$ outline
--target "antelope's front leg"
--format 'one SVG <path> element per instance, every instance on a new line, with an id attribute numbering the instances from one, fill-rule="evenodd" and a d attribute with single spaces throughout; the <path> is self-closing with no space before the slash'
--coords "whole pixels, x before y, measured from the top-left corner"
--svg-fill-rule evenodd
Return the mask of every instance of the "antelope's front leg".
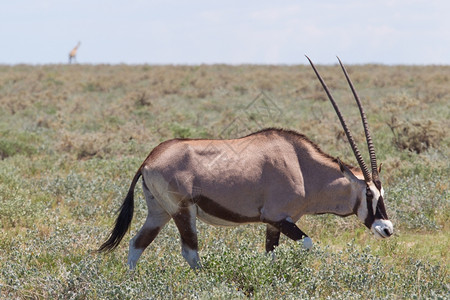
<path id="1" fill-rule="evenodd" d="M 265 244 L 266 252 L 269 252 L 273 251 L 275 247 L 279 245 L 280 231 L 279 229 L 269 224 L 267 224 L 266 229 L 266 240 Z"/>
<path id="2" fill-rule="evenodd" d="M 312 248 L 312 240 L 301 230 L 300 230 L 290 217 L 289 217 L 285 219 L 277 222 L 266 222 L 270 225 L 274 227 L 282 233 L 291 239 L 295 241 L 302 240 L 303 238 L 303 247 L 308 250 Z M 266 245 L 266 251 L 267 249 L 267 243 Z"/>

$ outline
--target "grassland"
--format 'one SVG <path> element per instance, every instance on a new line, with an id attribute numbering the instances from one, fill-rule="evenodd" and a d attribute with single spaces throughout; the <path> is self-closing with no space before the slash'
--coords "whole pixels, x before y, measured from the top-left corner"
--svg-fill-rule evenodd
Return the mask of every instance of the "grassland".
<path id="1" fill-rule="evenodd" d="M 95 252 L 108 233 L 134 173 L 150 150 L 161 141 L 175 137 L 236 137 L 264 127 L 284 127 L 304 133 L 330 154 L 352 164 L 356 164 L 339 122 L 309 66 L 202 66 L 49 65 L 45 66 L 0 66 L 0 299 L 51 299 L 231 298 L 286 299 L 294 298 L 371 299 L 449 298 L 449 222 L 450 66 L 389 66 L 373 65 L 349 66 L 349 71 L 365 105 L 373 133 L 379 161 L 383 163 L 382 178 L 386 192 L 386 207 L 397 232 L 388 240 L 378 241 L 353 217 L 307 216 L 298 225 L 313 238 L 315 245 L 312 251 L 304 252 L 299 245 L 283 237 L 276 251 L 276 261 L 264 254 L 264 226 L 246 225 L 234 229 L 216 228 L 199 222 L 200 255 L 205 269 L 197 273 L 189 269 L 181 255 L 177 230 L 171 221 L 144 254 L 135 273 L 129 274 L 125 265 L 128 241 L 145 220 L 146 210 L 141 191 L 136 192 L 136 211 L 130 234 L 116 252 L 104 256 Z M 358 112 L 338 66 L 319 66 L 320 71 L 333 92 L 357 140 L 364 142 Z"/>

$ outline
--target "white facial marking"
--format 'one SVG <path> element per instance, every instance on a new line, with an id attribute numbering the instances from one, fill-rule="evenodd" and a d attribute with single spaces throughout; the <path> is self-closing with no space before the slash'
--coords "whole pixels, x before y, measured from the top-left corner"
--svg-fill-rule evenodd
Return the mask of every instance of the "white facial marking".
<path id="1" fill-rule="evenodd" d="M 372 203 L 374 215 L 376 212 L 376 210 L 380 196 L 382 196 L 384 193 L 383 187 L 380 192 L 372 182 L 369 186 L 372 192 L 373 196 Z"/>
<path id="2" fill-rule="evenodd" d="M 380 197 L 376 195 L 378 194 L 374 194 L 374 198 L 372 200 L 372 209 L 374 210 L 372 210 L 375 215 L 377 207 L 377 206 L 379 198 Z"/>
<path id="3" fill-rule="evenodd" d="M 367 218 L 368 212 L 366 197 L 365 193 L 365 189 L 364 189 L 361 194 L 360 199 L 361 199 L 360 204 L 357 211 L 357 215 L 360 220 L 364 223 L 365 219 Z"/>
<path id="4" fill-rule="evenodd" d="M 368 215 L 368 211 L 366 194 L 366 190 L 365 189 L 362 193 L 361 198 L 362 200 L 359 207 L 358 206 L 357 214 L 358 218 L 363 222 L 365 221 Z M 373 195 L 372 204 L 372 208 L 375 215 L 380 196 L 384 197 L 384 190 L 385 189 L 381 188 L 381 192 L 377 189 L 373 183 L 372 182 L 369 186 L 369 187 Z"/>
<path id="5" fill-rule="evenodd" d="M 391 221 L 390 220 L 376 219 L 372 225 L 371 230 L 377 238 L 386 238 L 393 234 L 393 225 Z"/>

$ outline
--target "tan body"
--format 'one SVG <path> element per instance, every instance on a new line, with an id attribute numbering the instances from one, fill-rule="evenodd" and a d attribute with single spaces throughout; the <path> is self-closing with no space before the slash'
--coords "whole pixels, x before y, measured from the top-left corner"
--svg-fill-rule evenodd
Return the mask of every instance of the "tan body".
<path id="1" fill-rule="evenodd" d="M 303 240 L 303 246 L 309 250 L 312 246 L 312 240 L 294 224 L 302 215 L 330 213 L 342 216 L 354 214 L 378 237 L 385 238 L 393 234 L 393 227 L 386 214 L 383 199 L 383 190 L 379 179 L 374 150 L 364 113 L 357 97 L 366 134 L 372 166 L 372 176 L 368 171 L 337 106 L 323 81 L 311 63 L 326 91 L 340 119 L 361 169 L 348 166 L 321 151 L 319 147 L 304 136 L 293 131 L 277 129 L 267 129 L 233 140 L 176 139 L 163 142 L 152 150 L 133 178 L 129 191 L 123 203 L 113 231 L 107 241 L 100 247 L 100 251 L 112 250 L 117 247 L 130 226 L 133 214 L 134 203 L 133 194 L 138 179 L 143 176 L 143 188 L 148 208 L 147 218 L 141 229 L 130 242 L 128 265 L 133 268 L 146 247 L 150 244 L 168 221 L 173 219 L 180 233 L 183 256 L 192 268 L 200 268 L 196 223 L 197 217 L 211 225 L 229 226 L 261 222 L 267 224 L 266 239 L 266 251 L 272 251 L 278 244 L 281 233 L 296 241 Z"/>
<path id="2" fill-rule="evenodd" d="M 142 171 L 145 184 L 161 205 L 170 214 L 175 214 L 180 206 L 191 204 L 196 205 L 199 218 L 214 225 L 236 225 L 249 222 L 279 221 L 289 217 L 296 222 L 304 214 L 331 213 L 342 215 L 353 214 L 357 197 L 349 181 L 343 175 L 337 162 L 325 154 L 314 144 L 298 133 L 275 129 L 268 129 L 240 139 L 230 140 L 169 140 L 155 148 L 143 164 Z M 222 210 L 241 217 L 242 222 L 236 222 L 235 218 L 224 215 L 217 216 L 219 209 L 210 211 L 202 209 L 202 203 L 197 203 L 196 197 L 206 197 Z M 239 150 L 241 144 L 246 147 Z M 351 197 L 354 201 L 348 202 Z"/>

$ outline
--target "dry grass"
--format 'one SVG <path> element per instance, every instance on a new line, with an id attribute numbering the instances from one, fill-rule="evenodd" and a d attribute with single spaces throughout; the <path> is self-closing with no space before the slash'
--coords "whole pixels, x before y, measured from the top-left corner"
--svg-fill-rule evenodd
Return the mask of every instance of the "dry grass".
<path id="1" fill-rule="evenodd" d="M 383 163 L 382 179 L 387 193 L 387 208 L 396 226 L 398 235 L 385 243 L 375 242 L 357 220 L 351 217 L 343 219 L 332 216 L 307 217 L 299 225 L 318 242 L 318 249 L 308 258 L 284 238 L 278 263 L 270 264 L 262 255 L 262 228 L 246 226 L 233 230 L 219 229 L 200 224 L 201 253 L 208 269 L 196 277 L 189 272 L 179 253 L 176 228 L 169 224 L 144 256 L 142 269 L 132 279 L 124 272 L 125 245 L 116 253 L 105 257 L 91 254 L 109 230 L 120 202 L 136 169 L 151 149 L 161 141 L 175 137 L 237 137 L 265 127 L 282 127 L 296 130 L 308 136 L 327 152 L 352 164 L 356 163 L 332 108 L 309 66 L 204 65 L 196 66 L 57 65 L 35 66 L 0 66 L 0 297 L 21 298 L 109 298 L 113 297 L 136 298 L 164 295 L 176 298 L 211 295 L 221 298 L 253 296 L 260 297 L 348 297 L 407 298 L 448 294 L 448 260 L 449 188 L 450 66 L 392 66 L 370 65 L 347 66 L 350 74 L 364 103 L 374 139 L 379 161 Z M 366 149 L 358 111 L 339 66 L 317 66 L 331 89 L 364 153 Z M 145 201 L 137 200 L 132 232 L 136 231 L 145 217 Z M 143 199 L 139 190 L 135 199 Z"/>

